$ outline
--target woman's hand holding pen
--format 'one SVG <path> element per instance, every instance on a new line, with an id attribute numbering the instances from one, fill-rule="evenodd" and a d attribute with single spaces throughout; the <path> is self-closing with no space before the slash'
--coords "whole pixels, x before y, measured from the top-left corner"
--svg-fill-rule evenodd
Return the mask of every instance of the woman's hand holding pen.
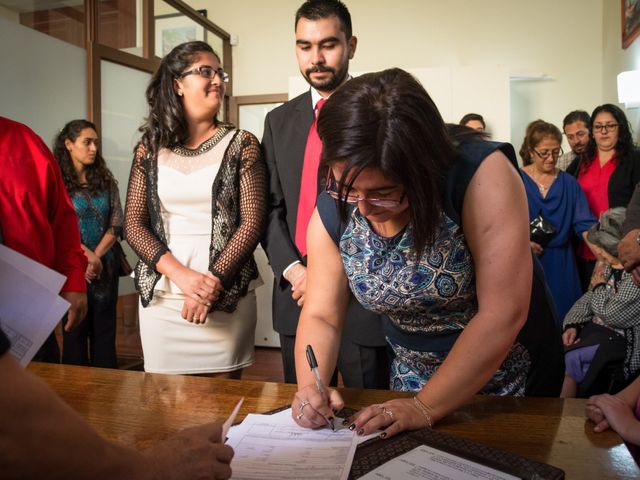
<path id="1" fill-rule="evenodd" d="M 292 404 L 292 415 L 297 424 L 306 428 L 319 428 L 326 427 L 329 419 L 333 420 L 335 413 L 344 407 L 344 402 L 341 396 L 337 390 L 329 388 L 324 388 L 324 395 L 319 391 L 315 383 L 302 387 L 295 395 Z"/>

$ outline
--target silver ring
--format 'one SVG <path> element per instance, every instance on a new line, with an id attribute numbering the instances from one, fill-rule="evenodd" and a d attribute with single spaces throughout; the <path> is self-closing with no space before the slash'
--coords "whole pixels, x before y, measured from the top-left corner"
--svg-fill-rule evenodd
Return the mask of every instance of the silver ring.
<path id="1" fill-rule="evenodd" d="M 301 413 L 303 409 L 308 405 L 309 405 L 309 402 L 307 401 L 301 401 L 299 408 Z"/>
<path id="2" fill-rule="evenodd" d="M 383 409 L 382 414 L 384 415 L 388 415 L 392 421 L 394 419 L 394 415 L 392 411 L 387 409 L 384 406 Z"/>
<path id="3" fill-rule="evenodd" d="M 303 416 L 303 414 L 301 411 L 297 416 L 296 414 L 296 419 L 300 420 Z"/>

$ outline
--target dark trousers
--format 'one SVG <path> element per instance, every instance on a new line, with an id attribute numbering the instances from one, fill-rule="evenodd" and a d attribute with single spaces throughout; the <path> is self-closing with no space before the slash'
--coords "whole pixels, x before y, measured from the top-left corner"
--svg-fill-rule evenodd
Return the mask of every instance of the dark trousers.
<path id="1" fill-rule="evenodd" d="M 583 293 L 587 292 L 595 266 L 596 260 L 588 260 L 580 257 L 576 257 L 576 262 L 582 289 Z"/>
<path id="2" fill-rule="evenodd" d="M 108 368 L 117 368 L 116 341 L 116 307 L 117 295 L 99 296 L 93 295 L 90 287 L 88 292 L 88 312 L 84 320 L 73 331 L 63 333 L 63 345 L 62 362 L 66 364 L 81 365 Z M 66 324 L 66 315 L 62 324 Z"/>
<path id="3" fill-rule="evenodd" d="M 54 330 L 47 338 L 43 344 L 33 358 L 32 361 L 44 362 L 49 363 L 60 363 L 60 351 Z"/>
<path id="4" fill-rule="evenodd" d="M 387 346 L 375 347 L 357 345 L 343 338 L 341 344 L 338 357 L 338 365 L 329 386 L 337 386 L 337 371 L 341 374 L 345 387 L 365 389 L 389 389 L 389 370 L 391 360 Z M 295 360 L 294 349 L 296 337 L 280 334 L 281 349 L 282 353 L 284 376 L 285 383 L 297 383 L 295 367 Z"/>

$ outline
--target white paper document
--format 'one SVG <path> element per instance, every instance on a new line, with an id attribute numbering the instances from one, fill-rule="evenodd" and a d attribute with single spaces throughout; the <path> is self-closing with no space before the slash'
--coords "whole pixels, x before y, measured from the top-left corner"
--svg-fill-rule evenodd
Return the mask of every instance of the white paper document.
<path id="1" fill-rule="evenodd" d="M 57 294 L 65 281 L 64 276 L 0 244 L 0 325 L 11 341 L 11 353 L 22 366 L 26 366 L 55 327 L 69 307 L 69 303 Z"/>
<path id="2" fill-rule="evenodd" d="M 425 445 L 422 445 L 389 461 L 360 478 L 364 480 L 413 480 L 417 479 L 440 480 L 517 480 L 519 478 L 465 459 Z"/>
<path id="3" fill-rule="evenodd" d="M 347 480 L 359 438 L 354 432 L 343 426 L 341 421 L 336 421 L 336 432 L 327 427 L 315 430 L 302 428 L 293 421 L 290 410 L 273 415 L 257 415 L 249 414 L 240 425 L 235 426 L 229 431 L 227 444 L 234 448 L 235 454 L 231 464 L 234 479 L 277 480 L 296 479 Z"/>

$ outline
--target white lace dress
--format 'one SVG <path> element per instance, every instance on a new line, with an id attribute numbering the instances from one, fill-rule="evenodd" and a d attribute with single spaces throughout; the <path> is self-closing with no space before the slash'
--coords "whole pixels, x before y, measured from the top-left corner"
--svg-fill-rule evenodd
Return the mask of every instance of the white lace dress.
<path id="1" fill-rule="evenodd" d="M 232 313 L 212 311 L 204 324 L 189 323 L 180 316 L 185 296 L 178 287 L 163 275 L 155 288 L 153 300 L 147 308 L 139 308 L 140 326 L 145 371 L 159 373 L 183 374 L 225 372 L 236 370 L 251 365 L 254 359 L 254 339 L 256 320 L 256 305 L 255 288 L 261 284 L 261 280 L 255 280 L 250 284 L 248 293 L 239 302 L 236 310 Z M 229 133 L 209 149 L 195 156 L 181 156 L 165 148 L 158 153 L 158 194 L 160 199 L 165 233 L 170 251 L 180 263 L 196 271 L 205 273 L 208 269 L 212 226 L 211 203 L 211 190 L 225 151 L 233 135 Z"/>

